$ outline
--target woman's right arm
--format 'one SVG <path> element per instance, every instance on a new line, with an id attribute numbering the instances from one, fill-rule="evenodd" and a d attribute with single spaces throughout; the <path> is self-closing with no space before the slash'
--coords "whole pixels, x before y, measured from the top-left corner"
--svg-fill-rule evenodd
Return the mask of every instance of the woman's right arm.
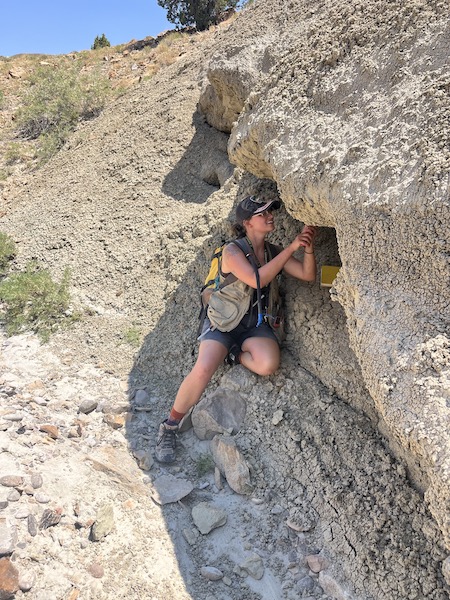
<path id="1" fill-rule="evenodd" d="M 245 256 L 242 250 L 234 244 L 228 244 L 223 251 L 223 258 L 225 262 L 223 265 L 223 271 L 233 273 L 237 278 L 256 290 L 256 279 L 254 270 L 252 266 Z M 304 235 L 300 232 L 290 244 L 266 264 L 259 268 L 260 283 L 261 287 L 268 285 L 283 269 L 292 256 L 300 247 L 305 245 Z"/>

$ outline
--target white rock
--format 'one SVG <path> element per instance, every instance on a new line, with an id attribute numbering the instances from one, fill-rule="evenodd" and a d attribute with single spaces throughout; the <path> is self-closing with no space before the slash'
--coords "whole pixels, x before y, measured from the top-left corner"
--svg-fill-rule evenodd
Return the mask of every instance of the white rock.
<path id="1" fill-rule="evenodd" d="M 200 572 L 203 577 L 211 581 L 217 581 L 223 578 L 223 573 L 218 569 L 214 567 L 210 566 L 205 566 L 201 568 Z"/>
<path id="2" fill-rule="evenodd" d="M 202 534 L 206 535 L 216 528 L 224 525 L 227 521 L 227 515 L 225 511 L 207 502 L 201 502 L 192 509 L 192 515 L 194 523 Z"/>
<path id="3" fill-rule="evenodd" d="M 189 481 L 185 479 L 180 479 L 169 474 L 167 475 L 163 475 L 159 477 L 154 481 L 152 495 L 153 499 L 159 504 L 162 505 L 176 502 L 191 493 L 194 488 L 193 484 Z"/>
<path id="4" fill-rule="evenodd" d="M 283 420 L 284 416 L 284 412 L 280 409 L 281 410 L 277 410 L 273 415 L 272 420 L 272 424 L 276 426 L 277 425 Z"/>
<path id="5" fill-rule="evenodd" d="M 258 580 L 262 578 L 264 574 L 264 566 L 263 561 L 261 557 L 255 553 L 251 553 L 239 566 L 244 571 L 253 578 Z"/>
<path id="6" fill-rule="evenodd" d="M 21 572 L 20 570 L 18 583 L 21 591 L 26 592 L 30 591 L 34 585 L 36 580 L 36 574 L 30 571 Z"/>

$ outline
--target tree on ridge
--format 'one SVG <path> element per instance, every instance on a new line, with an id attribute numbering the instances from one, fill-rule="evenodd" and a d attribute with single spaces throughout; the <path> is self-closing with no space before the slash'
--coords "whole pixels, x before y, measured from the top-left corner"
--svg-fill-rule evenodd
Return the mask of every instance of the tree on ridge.
<path id="1" fill-rule="evenodd" d="M 94 50 L 98 48 L 110 47 L 111 45 L 109 41 L 106 37 L 104 33 L 100 36 L 96 36 L 96 37 L 92 46 L 90 48 Z"/>
<path id="2" fill-rule="evenodd" d="M 241 1 L 238 0 L 158 0 L 158 5 L 167 10 L 167 20 L 175 24 L 179 24 L 184 27 L 194 25 L 198 31 L 206 30 L 209 26 L 220 22 L 224 14 L 230 9 L 235 9 Z"/>

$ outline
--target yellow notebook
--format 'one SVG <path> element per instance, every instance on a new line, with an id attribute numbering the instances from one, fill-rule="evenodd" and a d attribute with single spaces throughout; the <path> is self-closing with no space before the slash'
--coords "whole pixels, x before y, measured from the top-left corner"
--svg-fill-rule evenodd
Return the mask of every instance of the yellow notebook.
<path id="1" fill-rule="evenodd" d="M 337 274 L 341 267 L 335 266 L 331 266 L 325 265 L 321 267 L 321 277 L 320 281 L 321 287 L 331 287 L 335 278 Z"/>

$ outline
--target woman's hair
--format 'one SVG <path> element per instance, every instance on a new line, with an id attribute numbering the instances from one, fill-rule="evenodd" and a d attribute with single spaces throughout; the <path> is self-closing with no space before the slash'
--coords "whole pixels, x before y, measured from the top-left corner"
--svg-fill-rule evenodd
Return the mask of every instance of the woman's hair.
<path id="1" fill-rule="evenodd" d="M 241 224 L 236 222 L 232 225 L 233 233 L 237 239 L 242 238 L 246 236 L 246 231 L 245 227 Z"/>

